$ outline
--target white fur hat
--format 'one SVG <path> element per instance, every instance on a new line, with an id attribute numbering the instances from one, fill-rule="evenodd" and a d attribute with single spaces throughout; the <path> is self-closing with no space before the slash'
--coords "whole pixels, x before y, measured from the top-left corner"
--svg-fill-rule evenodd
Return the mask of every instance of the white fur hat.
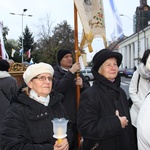
<path id="1" fill-rule="evenodd" d="M 33 78 L 38 75 L 42 73 L 50 73 L 53 77 L 54 71 L 54 70 L 52 66 L 46 63 L 41 62 L 39 63 L 30 65 L 26 70 L 23 75 L 23 78 L 26 84 Z"/>

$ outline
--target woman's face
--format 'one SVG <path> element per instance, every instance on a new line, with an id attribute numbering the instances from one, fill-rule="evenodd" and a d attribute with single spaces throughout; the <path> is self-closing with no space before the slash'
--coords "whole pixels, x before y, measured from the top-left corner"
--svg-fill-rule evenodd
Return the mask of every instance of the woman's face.
<path id="1" fill-rule="evenodd" d="M 118 73 L 118 69 L 117 62 L 116 58 L 112 57 L 112 58 L 107 59 L 100 67 L 98 71 L 98 73 L 99 73 L 109 80 L 112 81 L 115 79 Z"/>
<path id="2" fill-rule="evenodd" d="M 28 86 L 33 90 L 40 96 L 47 97 L 51 91 L 52 87 L 52 82 L 53 76 L 52 78 L 51 74 L 47 73 L 44 73 L 40 74 L 32 79 L 33 80 L 29 81 Z"/>

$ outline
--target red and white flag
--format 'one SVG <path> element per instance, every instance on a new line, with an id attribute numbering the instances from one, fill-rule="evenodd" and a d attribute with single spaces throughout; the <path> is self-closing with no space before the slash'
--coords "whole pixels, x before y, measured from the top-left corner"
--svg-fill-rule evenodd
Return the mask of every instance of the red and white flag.
<path id="1" fill-rule="evenodd" d="M 29 59 L 31 56 L 31 49 L 29 49 L 26 53 Z"/>

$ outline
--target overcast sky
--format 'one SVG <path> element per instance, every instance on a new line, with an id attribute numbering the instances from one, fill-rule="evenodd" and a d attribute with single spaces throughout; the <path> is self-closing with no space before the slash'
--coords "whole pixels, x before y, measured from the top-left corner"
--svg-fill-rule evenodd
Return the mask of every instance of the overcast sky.
<path id="1" fill-rule="evenodd" d="M 18 39 L 19 35 L 20 37 L 22 33 L 22 17 L 18 15 L 11 15 L 10 13 L 22 14 L 24 8 L 28 10 L 24 13 L 27 15 L 33 15 L 33 17 L 29 17 L 25 16 L 23 18 L 23 26 L 28 26 L 31 32 L 33 32 L 35 38 L 38 32 L 37 27 L 38 23 L 39 25 L 39 20 L 43 18 L 44 19 L 48 15 L 50 15 L 51 20 L 55 23 L 53 23 L 54 27 L 58 23 L 60 23 L 65 20 L 71 25 L 72 29 L 74 29 L 74 9 L 73 11 L 74 5 L 73 0 L 21 0 L 0 0 L 0 21 L 2 21 L 4 25 L 4 26 L 8 26 L 9 30 L 9 34 L 7 38 L 10 39 Z M 123 28 L 124 33 L 127 37 L 133 33 L 133 22 L 132 18 L 135 13 L 136 7 L 140 5 L 140 0 L 114 0 L 114 4 L 115 3 L 118 10 L 119 14 L 124 14 L 124 17 L 121 17 Z M 106 31 L 106 36 L 107 40 L 111 40 L 110 35 L 112 33 L 113 29 L 113 24 L 112 26 L 113 19 L 108 1 L 109 0 L 103 0 L 104 6 L 105 21 Z M 99 50 L 104 47 L 101 39 L 95 39 L 93 42 L 94 52 L 98 51 Z M 79 37 L 81 37 L 82 30 L 82 26 L 79 19 Z M 147 0 L 147 4 L 150 5 L 150 0 Z M 92 55 L 92 53 L 90 57 L 94 56 Z"/>

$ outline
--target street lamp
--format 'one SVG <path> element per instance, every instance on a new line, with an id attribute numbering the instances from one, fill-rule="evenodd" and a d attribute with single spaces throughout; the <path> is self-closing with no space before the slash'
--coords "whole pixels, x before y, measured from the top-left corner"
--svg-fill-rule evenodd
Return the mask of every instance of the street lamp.
<path id="1" fill-rule="evenodd" d="M 23 55 L 24 50 L 23 43 L 23 16 L 33 17 L 31 16 L 33 15 L 27 15 L 23 14 L 27 11 L 27 9 L 23 9 L 23 10 L 22 14 L 10 13 L 12 15 L 18 15 L 22 16 L 22 64 L 24 60 Z"/>

